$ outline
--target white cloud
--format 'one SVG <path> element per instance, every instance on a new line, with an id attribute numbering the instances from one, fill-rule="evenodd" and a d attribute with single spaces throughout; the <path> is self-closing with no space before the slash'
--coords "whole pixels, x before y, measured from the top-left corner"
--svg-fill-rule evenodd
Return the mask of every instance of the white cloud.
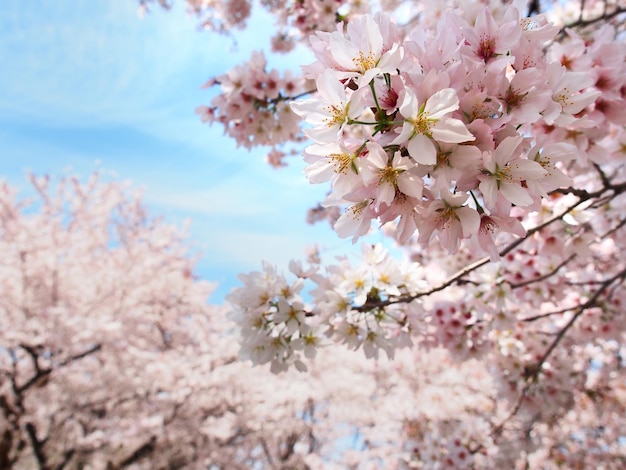
<path id="1" fill-rule="evenodd" d="M 266 45 L 272 22 L 266 17 L 258 18 L 252 28 L 236 36 L 240 53 L 229 52 L 232 40 L 196 31 L 194 19 L 187 19 L 181 8 L 167 13 L 156 9 L 143 20 L 137 19 L 134 0 L 75 0 L 71 2 L 25 2 L 21 0 L 7 0 L 2 3 L 3 27 L 0 31 L 0 55 L 5 73 L 0 74 L 0 139 L 3 143 L 0 170 L 14 184 L 25 188 L 24 170 L 57 175 L 71 167 L 84 177 L 97 168 L 96 160 L 100 160 L 105 173 L 115 171 L 120 180 L 131 180 L 135 186 L 146 187 L 145 198 L 153 214 L 164 213 L 169 221 L 178 223 L 191 216 L 191 236 L 205 255 L 200 264 L 205 275 L 227 285 L 236 283 L 235 272 L 259 269 L 262 258 L 285 267 L 290 258 L 303 258 L 305 246 L 315 243 L 350 249 L 350 241 L 338 240 L 330 230 L 305 224 L 305 210 L 324 197 L 325 186 L 310 186 L 302 173 L 303 164 L 297 156 L 290 169 L 274 170 L 263 162 L 263 151 L 248 152 L 221 135 L 221 128 L 203 126 L 192 110 L 210 99 L 210 93 L 199 88 L 208 79 L 249 58 L 250 50 Z M 276 66 L 287 67 L 294 58 L 282 58 Z"/>

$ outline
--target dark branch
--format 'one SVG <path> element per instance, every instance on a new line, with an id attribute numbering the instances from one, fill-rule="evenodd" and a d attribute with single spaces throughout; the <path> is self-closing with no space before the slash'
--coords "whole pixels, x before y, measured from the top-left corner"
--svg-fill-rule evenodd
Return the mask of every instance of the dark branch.
<path id="1" fill-rule="evenodd" d="M 156 444 L 156 437 L 152 436 L 149 441 L 145 443 L 138 448 L 129 456 L 120 463 L 119 466 L 121 468 L 129 466 L 135 463 L 151 454 L 155 450 Z"/>
<path id="2" fill-rule="evenodd" d="M 25 429 L 31 443 L 34 455 L 41 470 L 47 470 L 47 458 L 43 450 L 43 442 L 38 439 L 36 429 L 34 425 L 30 422 L 25 425 Z"/>
<path id="3" fill-rule="evenodd" d="M 395 298 L 379 301 L 366 302 L 364 305 L 352 308 L 357 311 L 369 311 L 378 308 L 380 308 L 399 303 L 408 303 L 419 298 L 441 291 L 458 282 L 467 275 L 490 262 L 490 257 L 485 257 L 465 267 L 437 286 L 427 291 L 421 292 L 415 294 L 402 296 Z M 581 199 L 560 213 L 531 229 L 527 231 L 526 235 L 514 241 L 501 250 L 499 254 L 502 257 L 509 253 L 520 245 L 530 237 L 556 221 L 561 219 L 584 201 Z"/>
<path id="4" fill-rule="evenodd" d="M 21 394 L 37 383 L 51 374 L 54 369 L 50 368 L 41 369 L 38 364 L 37 359 L 37 355 L 33 359 L 35 364 L 36 372 L 30 379 L 20 386 L 16 387 L 15 391 L 17 394 Z M 98 351 L 102 348 L 101 344 L 93 346 L 82 352 L 66 359 L 59 364 L 59 367 L 63 367 L 94 353 Z M 22 346 L 32 357 L 32 348 L 28 349 L 23 345 Z"/>
<path id="5" fill-rule="evenodd" d="M 509 283 L 510 287 L 513 289 L 524 287 L 537 282 L 540 282 L 549 278 L 558 272 L 562 268 L 572 260 L 576 257 L 576 254 L 572 254 L 566 259 L 553 269 L 547 273 L 532 279 L 528 279 L 528 280 L 517 283 Z"/>
<path id="6" fill-rule="evenodd" d="M 568 25 L 566 25 L 564 29 L 567 29 L 585 27 L 597 23 L 604 21 L 607 21 L 623 13 L 626 13 L 626 8 L 622 7 L 619 7 L 611 12 L 605 12 L 604 14 L 594 18 L 587 20 L 582 19 L 582 7 L 581 9 L 581 13 L 578 20 Z"/>
<path id="7" fill-rule="evenodd" d="M 531 386 L 537 381 L 543 365 L 564 337 L 567 332 L 581 315 L 588 309 L 598 305 L 598 298 L 617 281 L 623 282 L 626 278 L 626 267 L 616 274 L 605 280 L 588 300 L 576 308 L 575 312 L 568 322 L 562 327 L 544 353 L 534 366 L 528 369 L 525 383 L 507 417 L 494 427 L 491 434 L 495 437 L 501 433 L 505 425 L 511 418 L 517 414 Z"/>

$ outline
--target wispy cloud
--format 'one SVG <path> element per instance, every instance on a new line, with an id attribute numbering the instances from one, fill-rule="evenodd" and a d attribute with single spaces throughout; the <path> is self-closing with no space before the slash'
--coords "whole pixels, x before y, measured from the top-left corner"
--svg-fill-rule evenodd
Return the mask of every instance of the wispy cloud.
<path id="1" fill-rule="evenodd" d="M 290 258 L 302 258 L 305 247 L 316 242 L 351 247 L 349 241 L 337 241 L 331 231 L 305 224 L 305 210 L 324 196 L 324 187 L 310 187 L 302 174 L 303 163 L 297 161 L 290 169 L 275 171 L 263 162 L 263 152 L 248 153 L 221 135 L 221 129 L 203 126 L 192 110 L 210 99 L 209 93 L 199 87 L 205 80 L 249 58 L 250 50 L 262 46 L 271 28 L 267 16 L 237 37 L 239 53 L 232 53 L 233 40 L 196 31 L 194 19 L 186 17 L 182 7 L 166 14 L 157 9 L 143 20 L 137 19 L 134 0 L 75 0 L 71 2 L 27 2 L 20 0 L 5 0 L 0 25 L 0 55 L 5 73 L 0 74 L 0 139 L 2 143 L 0 173 L 21 187 L 26 187 L 23 172 L 59 174 L 70 168 L 85 176 L 100 165 L 105 172 L 116 171 L 120 180 L 131 180 L 136 186 L 145 188 L 145 198 L 153 213 L 163 213 L 173 222 L 192 217 L 191 236 L 205 256 L 199 265 L 205 277 L 223 282 L 222 294 L 235 283 L 236 272 L 258 269 L 263 258 L 285 267 Z M 291 59 L 283 58 L 279 66 L 285 67 Z"/>

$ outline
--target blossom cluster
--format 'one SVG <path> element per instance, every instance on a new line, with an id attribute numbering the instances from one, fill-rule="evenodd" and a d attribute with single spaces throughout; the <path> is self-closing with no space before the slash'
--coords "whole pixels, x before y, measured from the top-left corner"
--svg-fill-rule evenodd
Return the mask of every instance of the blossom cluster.
<path id="1" fill-rule="evenodd" d="M 282 53 L 291 51 L 299 41 L 306 39 L 308 35 L 316 31 L 330 31 L 334 29 L 337 22 L 355 15 L 369 13 L 375 2 L 364 2 L 357 0 L 302 0 L 295 2 L 287 0 L 274 0 L 267 3 L 267 9 L 276 17 L 276 23 L 281 27 L 272 39 L 272 51 Z"/>
<path id="2" fill-rule="evenodd" d="M 445 347 L 458 359 L 495 354 L 502 371 L 503 389 L 530 376 L 526 372 L 536 366 L 549 344 L 526 331 L 533 320 L 523 312 L 533 308 L 552 331 L 559 331 L 605 278 L 596 268 L 573 269 L 592 257 L 597 265 L 607 265 L 620 249 L 604 239 L 625 224 L 610 221 L 612 211 L 620 211 L 621 180 L 626 144 L 624 107 L 626 49 L 608 24 L 583 36 L 571 30 L 561 33 L 542 16 L 523 18 L 515 7 L 488 8 L 475 5 L 470 9 L 443 12 L 431 28 L 399 28 L 385 15 L 355 17 L 332 32 L 317 32 L 309 41 L 318 61 L 303 68 L 308 79 L 314 81 L 318 93 L 291 103 L 291 109 L 307 123 L 303 133 L 313 142 L 305 151 L 306 175 L 311 183 L 331 183 L 327 201 L 309 214 L 312 221 L 331 215 L 337 234 L 357 239 L 369 231 L 372 219 L 381 222 L 404 244 L 416 239 L 423 249 L 414 248 L 414 257 L 424 268 L 408 267 L 389 261 L 367 263 L 367 277 L 344 261 L 300 278 L 315 282 L 310 306 L 305 307 L 302 298 L 267 297 L 260 305 L 250 305 L 241 295 L 260 279 L 244 278 L 246 286 L 230 297 L 241 319 L 258 306 L 273 323 L 255 330 L 255 344 L 244 340 L 244 349 L 260 344 L 268 359 L 287 365 L 293 355 L 291 341 L 301 335 L 281 337 L 282 354 L 269 353 L 265 345 L 275 327 L 274 313 L 295 301 L 301 324 L 323 326 L 322 335 L 363 350 L 371 357 L 381 348 L 391 356 L 395 347 L 414 341 L 428 347 Z M 484 254 L 500 263 L 476 272 L 467 280 L 461 273 Z M 609 320 L 608 305 L 616 301 L 613 297 L 605 302 L 602 327 L 619 336 L 621 329 Z M 596 310 L 584 307 L 580 324 Z M 599 217 L 594 200 L 606 210 Z M 516 250 L 513 235 L 525 245 Z M 614 264 L 607 272 L 619 272 L 620 264 Z M 562 319 L 555 314 L 566 305 Z M 293 327 L 283 329 L 294 335 Z M 425 299 L 418 309 L 417 299 Z"/>
<path id="3" fill-rule="evenodd" d="M 326 273 L 319 273 L 319 266 L 313 265 L 305 271 L 300 263 L 292 262 L 289 267 L 296 280 L 291 283 L 271 265 L 265 262 L 262 271 L 239 275 L 243 285 L 230 293 L 228 299 L 232 306 L 232 316 L 240 327 L 242 338 L 242 355 L 257 364 L 270 362 L 272 370 L 278 372 L 294 365 L 301 370 L 306 369 L 302 356 L 310 359 L 314 357 L 318 348 L 331 342 L 341 343 L 354 350 L 362 347 L 366 357 L 378 357 L 380 349 L 392 358 L 396 349 L 412 345 L 411 335 L 421 311 L 419 302 L 396 303 L 399 298 L 412 295 L 424 288 L 422 271 L 414 264 L 397 262 L 380 244 L 372 245 L 363 244 L 361 264 L 354 267 L 348 258 L 341 258 L 338 264 L 326 266 Z M 312 283 L 310 306 L 306 305 L 300 293 L 306 282 Z"/>
<path id="4" fill-rule="evenodd" d="M 203 121 L 212 124 L 217 122 L 223 125 L 224 133 L 236 141 L 238 145 L 249 149 L 256 146 L 268 146 L 273 148 L 268 157 L 269 162 L 275 167 L 283 166 L 282 160 L 286 153 L 276 148 L 281 143 L 301 141 L 301 133 L 297 119 L 287 102 L 306 92 L 307 80 L 300 76 L 294 76 L 289 70 L 282 74 L 276 69 L 267 70 L 267 60 L 262 52 L 258 51 L 253 53 L 250 60 L 207 82 L 206 87 L 219 86 L 221 93 L 214 97 L 209 106 L 199 106 L 196 111 Z"/>
<path id="5" fill-rule="evenodd" d="M 248 0 L 185 0 L 185 5 L 188 13 L 200 19 L 200 28 L 222 34 L 229 34 L 232 28 L 244 28 L 252 10 L 252 3 Z M 172 2 L 169 0 L 138 0 L 139 6 L 138 12 L 141 17 L 150 9 L 150 4 L 157 3 L 164 9 L 170 9 Z"/>
<path id="6" fill-rule="evenodd" d="M 309 126 L 303 131 L 314 143 L 305 150 L 306 174 L 311 183 L 331 182 L 331 192 L 323 205 L 349 207 L 334 225 L 339 236 L 357 239 L 369 231 L 372 220 L 396 223 L 396 239 L 404 243 L 417 232 L 419 242 L 426 247 L 435 234 L 450 253 L 458 250 L 461 239 L 476 239 L 480 248 L 494 259 L 499 258 L 492 236 L 501 230 L 521 236 L 525 232 L 513 214 L 513 209 L 536 210 L 550 191 L 572 184 L 565 167 L 578 153 L 576 147 L 555 139 L 557 131 L 538 133 L 540 126 L 556 129 L 588 125 L 589 120 L 579 114 L 598 97 L 591 74 L 572 71 L 543 53 L 543 48 L 559 31 L 543 18 L 523 19 L 514 7 L 497 17 L 484 7 L 472 21 L 452 11 L 443 17 L 435 31 L 413 30 L 406 36 L 384 15 L 357 17 L 334 33 L 318 32 L 310 41 L 318 61 L 304 68 L 308 77 L 316 81 L 317 95 L 291 103 L 291 107 Z"/>

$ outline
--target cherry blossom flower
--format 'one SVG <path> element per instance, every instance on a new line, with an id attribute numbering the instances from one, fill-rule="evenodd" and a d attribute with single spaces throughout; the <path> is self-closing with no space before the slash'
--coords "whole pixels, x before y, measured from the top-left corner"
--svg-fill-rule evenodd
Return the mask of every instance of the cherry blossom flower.
<path id="1" fill-rule="evenodd" d="M 510 202 L 519 206 L 527 206 L 533 203 L 533 198 L 527 188 L 526 181 L 531 181 L 543 178 L 547 173 L 539 163 L 518 157 L 523 137 L 507 137 L 498 146 L 493 153 L 484 152 L 483 157 L 483 163 L 484 167 L 479 188 L 482 194 L 486 207 L 490 209 L 494 208 L 500 194 Z"/>
<path id="2" fill-rule="evenodd" d="M 353 195 L 351 194 L 344 196 L 344 199 L 354 201 L 339 218 L 335 223 L 333 227 L 339 237 L 344 238 L 351 236 L 353 237 L 353 243 L 356 243 L 359 237 L 369 232 L 371 225 L 371 221 L 377 217 L 376 213 L 373 206 L 373 199 L 368 196 L 364 198 L 359 197 L 359 191 Z"/>
<path id="3" fill-rule="evenodd" d="M 480 215 L 480 226 L 477 235 L 478 244 L 482 250 L 490 256 L 491 261 L 495 262 L 500 260 L 498 249 L 493 238 L 501 230 L 522 237 L 526 234 L 526 231 L 521 223 L 516 219 L 512 217 L 502 217 L 495 215 L 488 215 L 484 213 Z"/>
<path id="4" fill-rule="evenodd" d="M 364 164 L 362 155 L 357 154 L 358 147 L 344 142 L 337 144 L 318 144 L 310 146 L 304 151 L 304 159 L 309 165 L 303 170 L 310 183 L 321 183 L 332 180 L 333 198 L 340 200 L 344 195 L 363 185 L 362 174 Z"/>
<path id="5" fill-rule="evenodd" d="M 367 143 L 367 164 L 363 170 L 363 177 L 366 184 L 374 183 L 375 187 L 375 210 L 378 211 L 381 203 L 390 206 L 396 195 L 397 191 L 401 191 L 405 195 L 420 199 L 422 195 L 423 182 L 421 178 L 412 171 L 415 167 L 415 163 L 411 159 L 401 156 L 401 152 L 395 152 L 390 162 L 386 151 L 376 143 Z"/>
<path id="6" fill-rule="evenodd" d="M 468 27 L 463 29 L 464 36 L 470 45 L 474 57 L 486 63 L 511 60 L 505 54 L 518 43 L 522 34 L 522 29 L 518 21 L 511 20 L 499 25 L 493 17 L 489 8 L 483 8 L 478 14 L 473 28 Z"/>
<path id="7" fill-rule="evenodd" d="M 315 127 L 305 130 L 305 134 L 318 143 L 334 143 L 346 125 L 351 121 L 359 117 L 363 111 L 363 106 L 360 92 L 347 92 L 335 71 L 328 70 L 317 79 L 317 88 L 320 98 L 312 98 L 290 103 L 291 109 Z"/>
<path id="8" fill-rule="evenodd" d="M 449 88 L 438 91 L 431 96 L 421 106 L 418 102 L 417 96 L 410 89 L 406 90 L 405 97 L 399 109 L 401 115 L 406 119 L 399 136 L 392 143 L 406 146 L 409 154 L 417 163 L 425 165 L 434 165 L 437 161 L 437 151 L 434 141 L 439 141 L 447 143 L 459 143 L 474 140 L 474 136 L 468 131 L 463 122 L 447 115 L 458 109 L 459 105 L 458 97 L 454 89 Z"/>
<path id="9" fill-rule="evenodd" d="M 544 114 L 544 118 L 548 124 L 556 123 L 560 125 L 570 125 L 574 120 L 574 115 L 580 112 L 586 107 L 595 101 L 602 92 L 593 89 L 583 90 L 593 85 L 594 81 L 592 77 L 583 72 L 571 72 L 557 63 L 552 63 L 547 68 L 548 82 L 553 92 L 553 101 Z"/>
<path id="10" fill-rule="evenodd" d="M 453 195 L 452 193 L 442 192 L 441 199 L 433 200 L 428 206 L 419 225 L 419 242 L 426 246 L 435 230 L 443 246 L 451 253 L 455 253 L 459 249 L 460 238 L 468 238 L 478 232 L 480 225 L 480 217 L 476 210 L 464 204 L 468 200 L 468 195 L 464 194 Z"/>
<path id="11" fill-rule="evenodd" d="M 396 41 L 389 45 L 390 38 L 384 37 L 379 24 L 389 24 L 389 19 L 384 16 L 379 16 L 376 21 L 372 16 L 366 15 L 357 18 L 353 21 L 349 22 L 347 26 L 347 37 L 340 32 L 332 32 L 328 41 L 329 52 L 337 65 L 338 76 L 343 79 L 356 77 L 358 87 L 367 86 L 375 76 L 385 73 L 395 73 L 403 58 L 403 49 Z"/>
<path id="12" fill-rule="evenodd" d="M 570 186 L 573 182 L 572 178 L 566 175 L 561 168 L 557 165 L 561 162 L 566 164 L 575 158 L 577 152 L 575 147 L 570 144 L 564 142 L 560 143 L 547 144 L 543 148 L 539 149 L 535 147 L 529 151 L 529 155 L 534 156 L 531 160 L 539 163 L 546 172 L 543 178 L 538 180 L 528 179 L 526 182 L 527 187 L 535 194 L 539 194 L 547 198 L 549 191 Z"/>

